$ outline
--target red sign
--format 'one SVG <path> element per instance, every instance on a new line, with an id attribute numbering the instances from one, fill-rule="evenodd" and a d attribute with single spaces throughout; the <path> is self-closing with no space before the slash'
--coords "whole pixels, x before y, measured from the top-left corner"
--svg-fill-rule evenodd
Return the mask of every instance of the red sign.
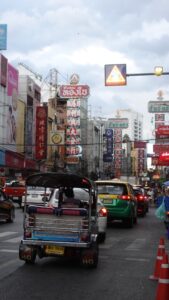
<path id="1" fill-rule="evenodd" d="M 47 155 L 47 124 L 48 110 L 47 106 L 38 106 L 36 110 L 36 147 L 35 156 L 37 160 L 39 160 L 46 159 Z"/>
<path id="2" fill-rule="evenodd" d="M 66 99 L 75 98 L 81 98 L 89 96 L 89 86 L 85 85 L 62 85 L 60 88 L 60 97 L 63 98 L 68 98 Z"/>
<path id="3" fill-rule="evenodd" d="M 134 141 L 134 148 L 141 148 L 145 149 L 146 147 L 146 142 L 140 141 Z"/>
<path id="4" fill-rule="evenodd" d="M 159 157 L 159 161 L 168 162 L 169 162 L 169 152 L 164 152 L 162 153 L 161 153 Z"/>
<path id="5" fill-rule="evenodd" d="M 6 151 L 5 154 L 5 165 L 10 168 L 23 169 L 24 167 L 24 157 L 23 157 L 16 153 L 12 151 Z"/>
<path id="6" fill-rule="evenodd" d="M 155 152 L 155 154 L 160 154 L 169 150 L 169 143 L 168 145 L 164 144 L 154 144 L 153 147 L 153 152 Z"/>
<path id="7" fill-rule="evenodd" d="M 169 136 L 169 125 L 164 125 L 162 126 L 158 126 L 157 131 L 157 135 L 164 135 L 167 136 L 165 135 Z"/>
<path id="8" fill-rule="evenodd" d="M 1 53 L 0 58 L 0 84 L 5 87 L 6 87 L 7 83 L 7 61 L 6 57 L 4 57 Z"/>
<path id="9" fill-rule="evenodd" d="M 167 157 L 165 159 L 163 156 L 161 160 L 160 156 L 154 156 L 156 157 L 152 157 L 152 162 L 151 160 L 152 165 L 159 166 L 169 166 L 169 157 L 165 156 Z"/>

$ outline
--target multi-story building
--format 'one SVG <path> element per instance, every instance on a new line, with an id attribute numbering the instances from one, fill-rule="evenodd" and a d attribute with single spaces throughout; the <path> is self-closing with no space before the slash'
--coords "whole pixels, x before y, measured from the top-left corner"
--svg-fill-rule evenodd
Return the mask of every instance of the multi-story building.
<path id="1" fill-rule="evenodd" d="M 128 128 L 124 129 L 123 130 L 123 135 L 128 135 L 131 141 L 142 140 L 143 138 L 143 115 L 130 109 L 121 109 L 117 111 L 117 116 L 121 118 L 126 118 L 129 120 L 128 124 Z"/>

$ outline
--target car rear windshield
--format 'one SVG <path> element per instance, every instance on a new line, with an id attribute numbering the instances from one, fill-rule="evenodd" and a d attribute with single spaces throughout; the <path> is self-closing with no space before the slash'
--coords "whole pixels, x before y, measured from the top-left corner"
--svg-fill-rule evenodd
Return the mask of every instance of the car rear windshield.
<path id="1" fill-rule="evenodd" d="M 106 185 L 98 185 L 98 193 L 101 194 L 106 194 L 121 195 L 127 194 L 127 189 L 126 185 L 122 184 L 114 184 L 108 185 L 104 184 Z"/>

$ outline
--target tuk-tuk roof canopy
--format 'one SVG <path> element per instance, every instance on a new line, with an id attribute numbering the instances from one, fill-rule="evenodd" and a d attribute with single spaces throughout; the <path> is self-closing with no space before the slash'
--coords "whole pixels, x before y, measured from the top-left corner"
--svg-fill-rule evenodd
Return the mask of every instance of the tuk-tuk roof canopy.
<path id="1" fill-rule="evenodd" d="M 45 172 L 41 173 L 37 173 L 29 176 L 26 180 L 26 185 L 29 186 L 39 186 L 47 188 L 47 187 L 51 188 L 68 187 L 86 188 L 89 189 L 94 188 L 95 184 L 89 179 L 85 177 L 75 174 L 71 173 L 53 172 Z"/>

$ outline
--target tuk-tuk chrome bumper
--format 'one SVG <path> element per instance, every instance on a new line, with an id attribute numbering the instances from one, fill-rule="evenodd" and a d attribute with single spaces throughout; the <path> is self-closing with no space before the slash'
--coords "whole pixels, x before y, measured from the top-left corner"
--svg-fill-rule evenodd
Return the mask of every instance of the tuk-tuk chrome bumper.
<path id="1" fill-rule="evenodd" d="M 24 239 L 21 240 L 21 244 L 25 245 L 40 246 L 51 245 L 56 246 L 71 247 L 82 248 L 86 248 L 90 247 L 91 243 L 92 242 L 96 242 L 98 237 L 98 235 L 96 234 L 92 234 L 91 239 L 91 241 L 85 242 L 62 242 L 46 240 L 45 241 L 43 240 Z"/>

